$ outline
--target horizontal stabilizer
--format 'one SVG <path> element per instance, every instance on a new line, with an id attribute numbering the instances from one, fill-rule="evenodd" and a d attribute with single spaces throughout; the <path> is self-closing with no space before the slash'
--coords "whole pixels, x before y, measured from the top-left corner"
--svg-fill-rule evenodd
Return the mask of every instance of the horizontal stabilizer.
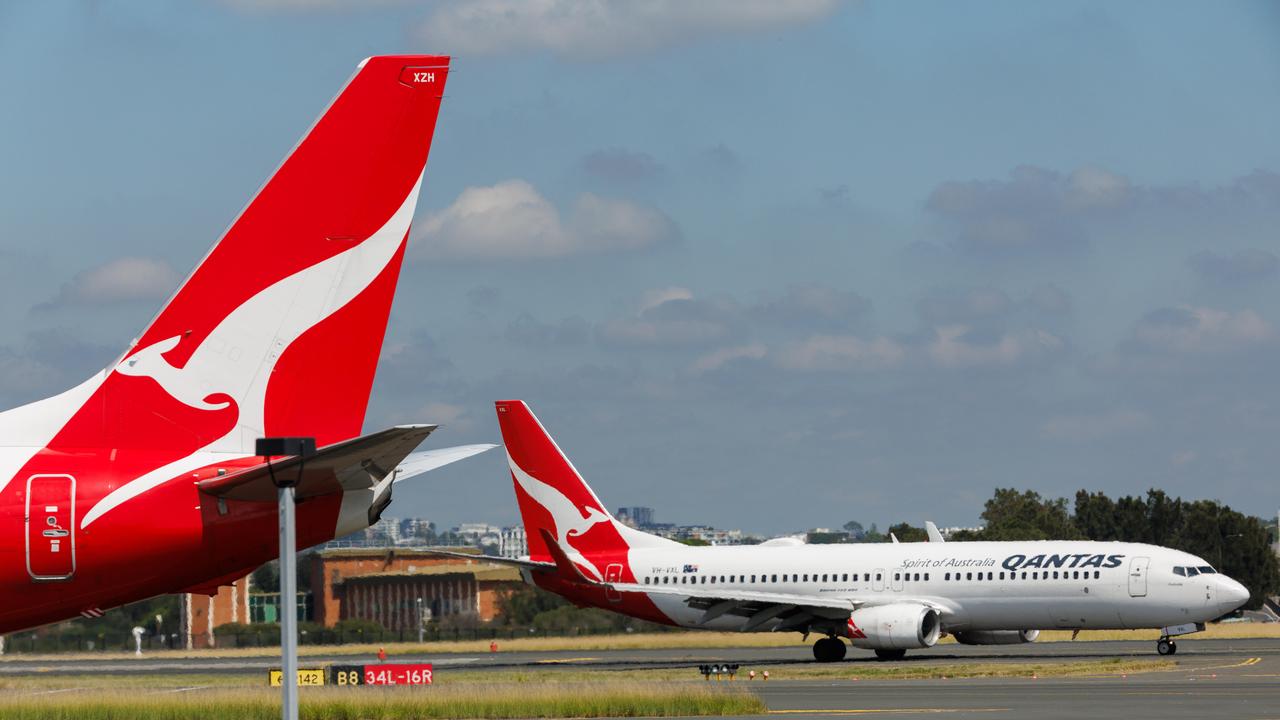
<path id="1" fill-rule="evenodd" d="M 276 502 L 277 489 L 272 479 L 272 473 L 279 480 L 296 480 L 296 497 L 300 499 L 331 494 L 342 491 L 368 490 L 376 486 L 392 472 L 437 426 L 433 425 L 411 425 L 396 427 L 323 447 L 303 462 L 294 456 L 261 464 L 219 477 L 210 478 L 197 483 L 198 490 L 215 497 L 247 501 Z"/>
<path id="2" fill-rule="evenodd" d="M 395 482 L 399 482 L 484 452 L 499 446 L 495 444 L 473 444 L 446 448 L 426 450 L 411 453 L 396 468 Z"/>
<path id="3" fill-rule="evenodd" d="M 555 570 L 556 564 L 549 562 L 543 562 L 517 558 L 512 558 L 455 551 L 451 551 L 429 548 L 422 551 L 426 554 L 465 559 L 532 569 L 545 570 Z"/>

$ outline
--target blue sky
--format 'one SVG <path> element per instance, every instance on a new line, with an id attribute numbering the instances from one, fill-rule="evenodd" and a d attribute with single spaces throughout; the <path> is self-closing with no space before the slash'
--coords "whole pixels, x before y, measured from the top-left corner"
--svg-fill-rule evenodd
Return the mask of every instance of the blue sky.
<path id="1" fill-rule="evenodd" d="M 0 205 L 10 230 L 0 247 L 0 401 L 9 406 L 57 391 L 108 363 L 233 217 L 365 55 L 400 52 L 453 53 L 454 65 L 367 425 L 442 421 L 437 445 L 497 439 L 491 400 L 525 397 L 609 505 L 652 504 L 662 519 L 776 532 L 848 521 L 972 524 L 996 485 L 1068 496 L 1081 487 L 1123 495 L 1158 486 L 1185 497 L 1214 497 L 1262 515 L 1275 509 L 1280 400 L 1273 362 L 1280 356 L 1280 142 L 1280 12 L 1273 3 L 759 2 L 344 2 L 340 0 L 231 0 L 205 3 L 7 3 L 0 7 Z M 511 523 L 516 513 L 500 456 L 483 456 L 400 490 L 394 514 Z"/>

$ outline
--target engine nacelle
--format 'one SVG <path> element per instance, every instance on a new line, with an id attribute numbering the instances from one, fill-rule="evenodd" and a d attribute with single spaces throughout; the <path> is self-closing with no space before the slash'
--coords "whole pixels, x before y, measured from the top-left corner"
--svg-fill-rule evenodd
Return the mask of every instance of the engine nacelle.
<path id="1" fill-rule="evenodd" d="M 1007 645 L 1029 643 L 1035 642 L 1039 634 L 1039 630 L 1002 630 L 998 631 L 961 631 L 952 633 L 958 643 L 969 645 Z"/>
<path id="2" fill-rule="evenodd" d="M 856 610 L 851 614 L 845 633 L 854 647 L 866 649 L 911 649 L 932 647 L 940 636 L 940 620 L 938 610 L 919 603 L 904 602 L 886 605 L 867 607 Z"/>

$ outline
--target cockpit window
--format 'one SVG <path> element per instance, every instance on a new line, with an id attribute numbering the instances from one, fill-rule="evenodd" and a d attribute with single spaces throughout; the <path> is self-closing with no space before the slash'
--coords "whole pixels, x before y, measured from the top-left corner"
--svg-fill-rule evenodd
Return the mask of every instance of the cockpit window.
<path id="1" fill-rule="evenodd" d="M 1186 572 L 1188 577 L 1193 577 L 1199 574 L 1199 571 L 1194 567 L 1187 567 Z"/>
<path id="2" fill-rule="evenodd" d="M 1186 571 L 1184 567 L 1179 566 L 1173 568 L 1173 573 L 1178 576 L 1186 576 Z"/>
<path id="3" fill-rule="evenodd" d="M 1201 566 L 1197 568 L 1201 574 L 1216 574 L 1216 570 L 1215 570 L 1210 566 Z"/>

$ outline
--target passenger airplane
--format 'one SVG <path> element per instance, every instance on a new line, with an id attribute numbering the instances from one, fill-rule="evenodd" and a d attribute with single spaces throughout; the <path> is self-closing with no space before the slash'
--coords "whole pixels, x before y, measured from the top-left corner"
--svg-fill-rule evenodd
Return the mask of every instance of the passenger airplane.
<path id="1" fill-rule="evenodd" d="M 616 522 L 523 401 L 498 401 L 496 407 L 529 547 L 527 559 L 485 558 L 521 566 L 525 581 L 556 593 L 580 605 L 603 608 L 652 622 L 723 631 L 793 631 L 823 635 L 812 648 L 817 661 L 837 661 L 845 656 L 844 639 L 885 659 L 901 659 L 908 649 L 929 648 L 946 632 L 965 644 L 991 645 L 1033 642 L 1041 629 L 1162 629 L 1157 648 L 1160 654 L 1176 653 L 1175 636 L 1203 630 L 1205 622 L 1236 609 L 1250 597 L 1247 589 L 1189 553 L 1145 544 L 1076 541 L 1004 542 L 933 542 L 844 545 L 806 545 L 790 537 L 753 546 L 691 547 Z"/>
<path id="2" fill-rule="evenodd" d="M 278 554 L 276 493 L 263 458 L 254 455 L 255 439 L 265 436 L 314 436 L 320 450 L 306 462 L 297 490 L 298 547 L 314 545 L 375 523 L 391 498 L 397 468 L 436 426 L 399 426 L 359 437 L 448 70 L 448 56 L 402 56 L 369 58 L 147 328 L 114 363 L 70 391 L 0 414 L 0 633 L 41 625 L 164 593 L 215 592 L 219 585 L 246 574 Z M 487 447 L 477 446 L 416 454 L 403 474 L 430 469 Z M 276 473 L 299 475 L 296 460 L 279 459 Z"/>

